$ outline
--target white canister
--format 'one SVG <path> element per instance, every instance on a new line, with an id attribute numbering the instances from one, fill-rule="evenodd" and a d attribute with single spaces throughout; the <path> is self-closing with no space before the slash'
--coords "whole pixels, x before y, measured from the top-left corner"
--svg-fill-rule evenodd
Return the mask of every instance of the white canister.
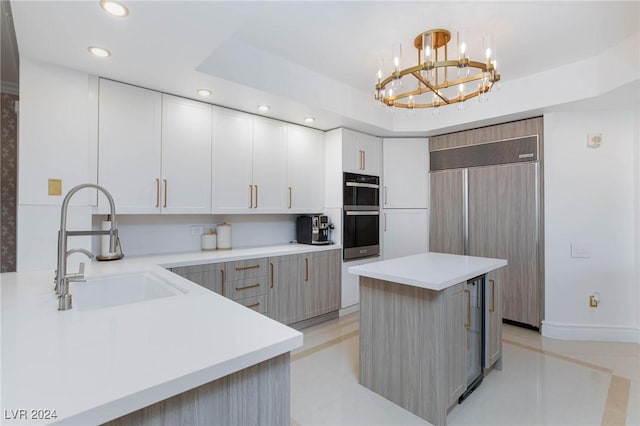
<path id="1" fill-rule="evenodd" d="M 217 240 L 217 249 L 231 249 L 231 224 L 223 223 L 216 226 Z"/>
<path id="2" fill-rule="evenodd" d="M 202 239 L 201 246 L 202 250 L 216 250 L 217 246 L 217 236 L 214 230 L 215 229 L 210 229 L 208 233 L 202 234 Z"/>

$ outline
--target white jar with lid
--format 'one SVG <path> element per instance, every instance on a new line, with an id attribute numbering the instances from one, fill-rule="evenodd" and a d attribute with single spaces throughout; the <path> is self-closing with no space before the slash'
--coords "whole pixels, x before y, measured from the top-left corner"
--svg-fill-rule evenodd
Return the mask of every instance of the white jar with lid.
<path id="1" fill-rule="evenodd" d="M 223 223 L 216 226 L 217 240 L 217 249 L 231 249 L 231 224 Z"/>
<path id="2" fill-rule="evenodd" d="M 206 233 L 202 234 L 202 238 L 201 245 L 202 250 L 216 250 L 217 246 L 217 236 L 213 228 Z"/>

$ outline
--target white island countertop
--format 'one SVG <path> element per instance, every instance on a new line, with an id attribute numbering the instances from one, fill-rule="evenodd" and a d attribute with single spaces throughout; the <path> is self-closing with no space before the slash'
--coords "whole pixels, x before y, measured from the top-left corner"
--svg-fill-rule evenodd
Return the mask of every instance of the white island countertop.
<path id="1" fill-rule="evenodd" d="M 443 290 L 451 286 L 494 270 L 507 265 L 507 261 L 502 259 L 487 258 L 430 252 L 356 266 L 349 267 L 347 271 L 351 274 L 438 291 Z"/>
<path id="2" fill-rule="evenodd" d="M 149 271 L 181 290 L 180 295 L 99 309 L 82 310 L 76 301 L 72 310 L 57 311 L 57 299 L 53 291 L 53 271 L 7 273 L 1 274 L 1 336 L 2 340 L 1 385 L 2 424 L 99 424 L 288 352 L 302 345 L 303 337 L 301 333 L 166 270 L 162 266 L 180 266 L 337 249 L 341 246 L 282 245 L 247 249 L 124 258 L 113 262 L 87 262 L 86 279 L 99 276 Z M 31 410 L 55 410 L 57 418 L 46 420 L 33 419 Z M 24 409 L 28 420 L 10 420 Z"/>

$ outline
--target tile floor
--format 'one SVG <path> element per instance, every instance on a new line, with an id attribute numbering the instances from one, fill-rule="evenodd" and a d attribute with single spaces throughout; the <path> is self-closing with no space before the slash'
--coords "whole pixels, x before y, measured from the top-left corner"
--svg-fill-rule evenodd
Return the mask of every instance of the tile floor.
<path id="1" fill-rule="evenodd" d="M 503 329 L 503 371 L 491 371 L 476 392 L 450 412 L 447 419 L 448 425 L 640 425 L 640 344 L 558 341 L 542 337 L 536 332 L 505 325 Z M 304 346 L 292 354 L 291 390 L 292 394 L 291 425 L 429 425 L 427 422 L 358 384 L 358 312 L 308 329 L 304 330 Z"/>

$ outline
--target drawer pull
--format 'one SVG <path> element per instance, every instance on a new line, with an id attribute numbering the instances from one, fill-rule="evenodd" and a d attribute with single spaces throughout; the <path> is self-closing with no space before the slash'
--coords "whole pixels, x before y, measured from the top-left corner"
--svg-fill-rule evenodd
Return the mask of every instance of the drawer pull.
<path id="1" fill-rule="evenodd" d="M 248 308 L 254 308 L 259 306 L 260 304 L 261 303 L 257 302 L 255 303 L 254 303 L 250 305 L 244 305 Z"/>
<path id="2" fill-rule="evenodd" d="M 254 269 L 258 268 L 261 266 L 258 264 L 254 265 L 245 267 L 235 267 L 235 270 L 238 271 Z"/>
<path id="3" fill-rule="evenodd" d="M 274 267 L 273 263 L 270 263 L 270 267 L 271 277 L 270 277 L 271 279 L 270 288 L 273 288 L 274 286 Z"/>
<path id="4" fill-rule="evenodd" d="M 222 293 L 221 293 L 224 297 L 225 293 L 225 274 L 224 269 L 220 269 L 221 275 L 221 289 Z"/>
<path id="5" fill-rule="evenodd" d="M 250 289 L 259 287 L 261 285 L 258 283 L 256 284 L 244 287 L 236 287 L 235 289 L 236 291 L 240 291 Z"/>

